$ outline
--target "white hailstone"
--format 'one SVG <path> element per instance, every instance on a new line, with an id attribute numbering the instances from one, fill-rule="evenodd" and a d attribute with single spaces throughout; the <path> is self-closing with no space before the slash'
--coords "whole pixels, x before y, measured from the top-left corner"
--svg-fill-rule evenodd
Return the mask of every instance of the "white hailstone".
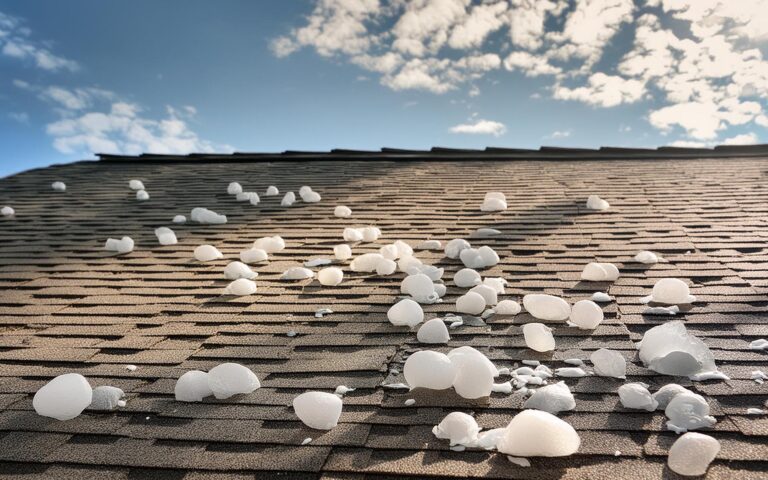
<path id="1" fill-rule="evenodd" d="M 584 377 L 588 375 L 586 371 L 579 367 L 566 367 L 562 368 L 557 368 L 555 371 L 555 375 L 566 378 L 580 378 Z"/>
<path id="2" fill-rule="evenodd" d="M 154 232 L 157 238 L 159 243 L 164 246 L 177 244 L 178 242 L 177 238 L 173 230 L 167 227 L 158 227 Z"/>
<path id="3" fill-rule="evenodd" d="M 149 193 L 144 190 L 140 190 L 136 192 L 136 199 L 139 201 L 146 201 L 150 199 Z"/>
<path id="4" fill-rule="evenodd" d="M 252 247 L 252 248 L 240 252 L 239 256 L 240 260 L 244 263 L 255 263 L 267 260 L 268 256 L 267 252 L 262 249 Z"/>
<path id="5" fill-rule="evenodd" d="M 651 295 L 640 300 L 644 303 L 653 302 L 672 305 L 690 304 L 696 301 L 696 297 L 690 294 L 689 286 L 680 279 L 672 278 L 664 278 L 657 281 L 654 286 Z"/>
<path id="6" fill-rule="evenodd" d="M 187 219 L 186 216 L 182 215 L 177 215 L 173 217 L 172 222 L 173 223 L 178 224 L 182 224 L 186 223 Z"/>
<path id="7" fill-rule="evenodd" d="M 763 371 L 759 370 L 756 370 L 751 372 L 751 376 L 750 378 L 759 384 L 763 384 L 767 379 L 768 381 L 768 375 L 766 375 Z"/>
<path id="8" fill-rule="evenodd" d="M 439 240 L 425 240 L 418 244 L 416 248 L 420 250 L 439 250 L 443 247 Z"/>
<path id="9" fill-rule="evenodd" d="M 259 203 L 259 198 L 257 192 L 240 192 L 235 195 L 236 201 L 242 202 L 249 201 L 255 205 Z"/>
<path id="10" fill-rule="evenodd" d="M 498 304 L 498 299 L 496 290 L 489 286 L 484 284 L 480 284 L 470 289 L 468 293 L 473 292 L 480 294 L 483 298 L 485 300 L 486 306 L 492 306 Z"/>
<path id="11" fill-rule="evenodd" d="M 335 258 L 339 260 L 346 260 L 352 257 L 352 252 L 350 246 L 346 244 L 338 244 L 333 249 Z"/>
<path id="12" fill-rule="evenodd" d="M 379 249 L 379 253 L 385 258 L 393 260 L 399 258 L 398 251 L 397 247 L 393 244 L 383 246 Z"/>
<path id="13" fill-rule="evenodd" d="M 227 193 L 230 195 L 236 195 L 243 192 L 243 189 L 241 185 L 237 182 L 230 182 L 227 188 Z"/>
<path id="14" fill-rule="evenodd" d="M 487 246 L 483 246 L 478 249 L 471 248 L 466 248 L 461 250 L 459 255 L 462 262 L 467 268 L 485 268 L 496 265 L 499 261 L 499 257 L 493 249 Z"/>
<path id="15" fill-rule="evenodd" d="M 680 385 L 672 383 L 665 385 L 652 395 L 654 399 L 658 402 L 657 410 L 664 410 L 672 399 L 679 394 L 688 392 L 690 391 Z"/>
<path id="16" fill-rule="evenodd" d="M 488 357 L 481 352 L 474 348 L 469 346 L 464 346 L 456 348 L 449 351 L 448 356 L 458 369 L 462 361 L 466 358 L 473 357 L 480 360 L 486 364 L 489 370 L 493 372 L 493 376 L 495 377 L 499 375 L 499 371 Z"/>
<path id="17" fill-rule="evenodd" d="M 585 365 L 583 360 L 582 360 L 578 358 L 571 358 L 563 360 L 565 364 L 566 363 L 570 365 L 578 366 L 580 367 Z"/>
<path id="18" fill-rule="evenodd" d="M 490 395 L 492 391 L 494 382 L 494 377 L 498 375 L 498 371 L 491 361 L 482 353 L 471 347 L 462 347 L 452 350 L 448 353 L 448 357 L 456 369 L 456 375 L 453 384 L 453 386 L 457 394 L 466 399 L 476 399 L 486 397 Z"/>
<path id="19" fill-rule="evenodd" d="M 334 212 L 335 217 L 344 218 L 351 217 L 352 213 L 351 209 L 346 206 L 340 205 L 335 207 Z"/>
<path id="20" fill-rule="evenodd" d="M 322 286 L 334 286 L 338 285 L 342 282 L 343 278 L 343 272 L 340 268 L 336 267 L 330 267 L 322 269 L 318 272 L 318 279 Z"/>
<path id="21" fill-rule="evenodd" d="M 314 258 L 316 259 L 309 260 L 305 262 L 304 261 L 304 266 L 310 268 L 320 266 L 328 265 L 332 263 L 332 260 L 331 260 L 327 258 Z"/>
<path id="22" fill-rule="evenodd" d="M 300 196 L 305 203 L 315 203 L 320 202 L 321 198 L 320 194 L 314 191 L 310 190 L 310 191 L 306 192 L 302 195 L 300 191 Z"/>
<path id="23" fill-rule="evenodd" d="M 268 254 L 275 253 L 281 251 L 285 249 L 285 241 L 279 236 L 274 236 L 270 237 L 263 237 L 258 239 L 254 241 L 253 248 L 262 249 Z"/>
<path id="24" fill-rule="evenodd" d="M 433 344 L 446 344 L 450 339 L 449 333 L 444 321 L 440 318 L 434 318 L 424 323 L 419 329 L 417 333 L 417 340 L 422 343 Z"/>
<path id="25" fill-rule="evenodd" d="M 611 296 L 606 293 L 602 292 L 595 292 L 591 297 L 592 302 L 603 303 L 611 302 L 613 299 Z"/>
<path id="26" fill-rule="evenodd" d="M 371 272 L 375 271 L 378 265 L 382 262 L 386 260 L 380 253 L 365 253 L 354 258 L 350 264 L 351 270 L 357 272 Z"/>
<path id="27" fill-rule="evenodd" d="M 356 390 L 355 388 L 351 388 L 344 385 L 340 385 L 338 386 L 337 386 L 334 392 L 335 395 L 340 396 L 346 395 L 348 393 Z"/>
<path id="28" fill-rule="evenodd" d="M 498 383 L 494 383 L 492 388 L 492 392 L 497 393 L 511 394 L 513 387 L 510 381 L 506 381 L 508 382 Z"/>
<path id="29" fill-rule="evenodd" d="M 256 375 L 248 368 L 236 363 L 223 363 L 211 369 L 208 373 L 208 380 L 209 386 L 214 395 L 218 399 L 225 399 L 237 394 L 243 394 L 252 392 L 260 387 L 260 382 Z"/>
<path id="30" fill-rule="evenodd" d="M 15 215 L 15 211 L 12 207 L 8 206 L 4 206 L 0 212 L 3 216 L 8 217 Z"/>
<path id="31" fill-rule="evenodd" d="M 380 275 L 389 275 L 393 274 L 396 270 L 397 266 L 396 262 L 392 260 L 382 258 L 382 259 L 376 266 L 376 273 Z"/>
<path id="32" fill-rule="evenodd" d="M 456 301 L 456 311 L 472 315 L 479 315 L 485 310 L 486 304 L 484 297 L 480 294 L 476 292 L 468 292 L 468 293 L 460 297 Z"/>
<path id="33" fill-rule="evenodd" d="M 766 410 L 761 409 L 757 408 L 747 408 L 746 413 L 748 415 L 762 415 L 766 414 Z"/>
<path id="34" fill-rule="evenodd" d="M 268 187 L 265 192 L 265 196 L 274 196 L 279 195 L 279 191 L 276 186 L 268 186 Z"/>
<path id="35" fill-rule="evenodd" d="M 331 314 L 333 313 L 333 310 L 326 308 L 322 308 L 315 311 L 315 317 L 318 318 L 323 318 L 324 315 Z"/>
<path id="36" fill-rule="evenodd" d="M 480 208 L 482 212 L 489 212 L 502 211 L 507 209 L 507 204 L 505 195 L 501 192 L 488 192 L 485 196 L 482 204 Z"/>
<path id="37" fill-rule="evenodd" d="M 570 305 L 564 299 L 552 295 L 542 294 L 528 294 L 523 297 L 523 304 L 526 310 L 534 317 L 538 319 L 550 321 L 563 321 L 569 318 L 571 311 Z"/>
<path id="38" fill-rule="evenodd" d="M 665 410 L 665 415 L 670 419 L 667 423 L 667 428 L 678 433 L 701 428 L 705 428 L 713 426 L 716 422 L 715 418 L 709 415 L 710 409 L 708 404 L 701 395 L 690 392 L 683 392 L 673 397 L 670 401 Z"/>
<path id="39" fill-rule="evenodd" d="M 127 253 L 133 251 L 134 245 L 134 241 L 129 237 L 125 236 L 120 239 L 116 239 L 110 238 L 106 240 L 105 246 L 105 250 L 112 251 L 122 254 Z"/>
<path id="40" fill-rule="evenodd" d="M 483 280 L 483 284 L 488 286 L 494 289 L 497 294 L 505 294 L 505 288 L 508 283 L 505 279 L 498 277 L 489 277 L 484 279 Z"/>
<path id="41" fill-rule="evenodd" d="M 698 338 L 688 333 L 682 321 L 673 321 L 652 328 L 645 333 L 639 347 L 639 357 L 646 367 L 664 375 L 689 376 L 699 373 L 717 371 L 713 354 L 706 345 Z"/>
<path id="42" fill-rule="evenodd" d="M 129 188 L 132 190 L 144 190 L 145 188 L 143 182 L 139 180 L 134 179 L 129 181 Z"/>
<path id="43" fill-rule="evenodd" d="M 190 216 L 191 220 L 203 224 L 227 224 L 227 218 L 225 215 L 221 215 L 211 210 L 201 207 L 197 207 L 192 209 Z"/>
<path id="44" fill-rule="evenodd" d="M 434 289 L 438 296 L 438 297 L 442 298 L 446 293 L 447 291 L 447 287 L 445 284 L 439 283 L 434 283 L 433 285 Z"/>
<path id="45" fill-rule="evenodd" d="M 137 370 L 138 367 L 135 365 L 130 364 L 125 366 L 125 369 L 132 372 Z"/>
<path id="46" fill-rule="evenodd" d="M 522 457 L 540 456 L 545 457 L 552 457 L 567 456 L 576 452 L 580 445 L 580 437 L 571 425 L 549 413 L 537 410 L 524 410 L 515 416 L 504 430 L 503 434 L 497 444 L 497 448 L 500 453 Z"/>
<path id="47" fill-rule="evenodd" d="M 521 457 L 516 457 L 507 455 L 506 457 L 508 461 L 518 466 L 526 468 L 531 466 L 531 464 L 529 460 L 525 458 Z"/>
<path id="48" fill-rule="evenodd" d="M 610 377 L 624 379 L 626 378 L 626 360 L 618 351 L 601 348 L 590 355 L 590 360 L 594 367 L 594 371 L 597 376 Z"/>
<path id="49" fill-rule="evenodd" d="M 251 295 L 257 292 L 257 288 L 256 283 L 246 278 L 240 278 L 235 280 L 228 284 L 225 288 L 223 293 L 224 295 L 243 296 Z"/>
<path id="50" fill-rule="evenodd" d="M 300 187 L 299 192 L 299 194 L 300 196 L 305 195 L 313 190 L 312 189 L 310 186 L 305 186 L 307 185 Z"/>
<path id="51" fill-rule="evenodd" d="M 306 392 L 294 398 L 293 403 L 294 410 L 299 419 L 308 427 L 319 430 L 329 430 L 337 426 L 342 410 L 342 400 L 336 395 L 325 392 L 310 391 L 312 392 Z"/>
<path id="52" fill-rule="evenodd" d="M 199 402 L 209 396 L 214 395 L 208 381 L 208 373 L 197 370 L 192 370 L 185 373 L 177 380 L 174 391 L 176 400 L 184 402 Z"/>
<path id="53" fill-rule="evenodd" d="M 680 311 L 678 305 L 674 305 L 670 307 L 659 307 L 661 306 L 647 308 L 643 311 L 643 315 L 676 315 Z"/>
<path id="54" fill-rule="evenodd" d="M 646 384 L 637 382 L 639 383 L 628 383 L 619 387 L 618 392 L 621 403 L 625 408 L 636 409 L 641 409 L 649 411 L 653 411 L 657 409 L 658 403 L 649 392 Z"/>
<path id="55" fill-rule="evenodd" d="M 381 235 L 381 230 L 376 227 L 371 226 L 361 229 L 363 241 L 368 242 L 375 242 Z"/>
<path id="56" fill-rule="evenodd" d="M 287 192 L 283 197 L 281 201 L 281 206 L 292 206 L 294 202 L 295 204 L 296 198 L 295 193 L 291 192 Z"/>
<path id="57" fill-rule="evenodd" d="M 580 329 L 594 329 L 603 321 L 604 317 L 603 311 L 597 304 L 590 300 L 581 300 L 576 302 L 571 309 L 570 322 L 577 326 Z"/>
<path id="58" fill-rule="evenodd" d="M 500 230 L 491 228 L 479 228 L 474 232 L 473 236 L 480 237 L 487 237 L 499 235 L 502 233 Z"/>
<path id="59" fill-rule="evenodd" d="M 595 210 L 602 211 L 606 210 L 610 207 L 609 203 L 605 200 L 596 195 L 590 195 L 587 200 L 586 204 L 586 208 L 591 210 Z"/>
<path id="60" fill-rule="evenodd" d="M 300 280 L 312 278 L 314 277 L 314 272 L 304 267 L 292 267 L 287 270 L 281 275 L 280 280 Z"/>
<path id="61" fill-rule="evenodd" d="M 471 248 L 470 243 L 463 239 L 453 239 L 446 244 L 445 249 L 445 253 L 446 257 L 453 259 L 458 259 L 462 250 L 466 249 Z"/>
<path id="62" fill-rule="evenodd" d="M 423 321 L 424 315 L 422 308 L 418 303 L 410 299 L 403 299 L 388 309 L 387 319 L 395 326 L 407 326 L 412 328 Z"/>
<path id="63" fill-rule="evenodd" d="M 729 378 L 725 373 L 714 371 L 716 372 L 703 372 L 699 373 L 689 376 L 690 379 L 694 381 L 703 381 L 716 379 L 719 380 L 730 380 L 730 376 Z"/>
<path id="64" fill-rule="evenodd" d="M 523 326 L 523 332 L 526 345 L 533 350 L 540 352 L 554 351 L 555 347 L 555 341 L 550 328 L 541 323 L 528 323 Z"/>
<path id="65" fill-rule="evenodd" d="M 653 264 L 658 263 L 659 259 L 657 255 L 650 251 L 641 251 L 634 256 L 634 261 L 645 264 Z"/>
<path id="66" fill-rule="evenodd" d="M 576 403 L 574 397 L 566 383 L 562 381 L 557 383 L 545 386 L 535 390 L 533 394 L 524 403 L 523 408 L 541 410 L 552 414 L 556 414 L 562 411 L 574 410 Z"/>
<path id="67" fill-rule="evenodd" d="M 581 274 L 581 280 L 590 281 L 614 281 L 618 279 L 619 275 L 619 270 L 613 263 L 601 263 L 593 262 L 587 264 L 584 268 Z"/>
<path id="68" fill-rule="evenodd" d="M 61 420 L 68 420 L 76 417 L 92 403 L 92 389 L 88 382 L 82 375 L 74 373 L 68 373 L 56 377 L 38 390 L 35 394 L 33 400 L 33 406 L 36 412 L 40 415 Z"/>
<path id="69" fill-rule="evenodd" d="M 755 351 L 768 350 L 768 340 L 764 339 L 758 339 L 751 342 L 750 341 L 749 349 Z"/>
<path id="70" fill-rule="evenodd" d="M 223 254 L 217 249 L 213 245 L 199 245 L 194 251 L 194 256 L 198 261 L 205 262 L 219 259 L 223 258 Z"/>
<path id="71" fill-rule="evenodd" d="M 60 181 L 56 181 L 51 184 L 52 189 L 55 191 L 62 192 L 66 191 L 66 184 Z"/>
<path id="72" fill-rule="evenodd" d="M 667 464 L 671 470 L 678 474 L 686 476 L 700 476 L 705 474 L 711 462 L 715 459 L 721 448 L 718 440 L 710 436 L 694 432 L 690 432 L 683 435 L 674 442 L 669 451 Z"/>
<path id="73" fill-rule="evenodd" d="M 413 248 L 407 243 L 401 240 L 396 240 L 393 244 L 397 250 L 397 257 L 412 256 L 414 252 Z"/>
<path id="74" fill-rule="evenodd" d="M 250 269 L 246 264 L 237 261 L 233 261 L 226 266 L 224 270 L 224 277 L 229 280 L 234 280 L 242 278 L 247 279 L 251 279 L 255 278 L 258 274 Z"/>
<path id="75" fill-rule="evenodd" d="M 510 300 L 501 300 L 494 308 L 495 313 L 499 315 L 516 315 L 521 312 L 522 309 L 518 302 Z"/>
<path id="76" fill-rule="evenodd" d="M 124 405 L 122 399 L 125 395 L 124 390 L 111 386 L 99 386 L 92 389 L 92 400 L 88 408 L 89 410 L 100 411 L 111 411 L 115 410 L 119 407 Z"/>
<path id="77" fill-rule="evenodd" d="M 447 415 L 439 424 L 432 429 L 433 434 L 439 439 L 449 439 L 450 446 L 459 445 L 473 445 L 477 440 L 480 429 L 475 419 L 471 416 L 462 412 L 452 412 Z"/>
<path id="78" fill-rule="evenodd" d="M 363 240 L 363 234 L 361 230 L 356 228 L 346 227 L 343 232 L 343 239 L 348 242 L 358 242 Z"/>
<path id="79" fill-rule="evenodd" d="M 408 357 L 403 368 L 403 373 L 407 382 L 411 389 L 422 387 L 435 390 L 442 390 L 450 388 L 453 384 L 456 374 L 456 368 L 448 357 L 444 354 L 433 351 L 426 350 L 417 352 Z"/>
<path id="80" fill-rule="evenodd" d="M 413 299 L 419 303 L 425 303 L 430 304 L 438 301 L 439 297 L 435 290 L 433 281 L 426 275 L 421 273 L 413 275 L 409 275 L 401 282 L 401 293 L 410 295 Z"/>

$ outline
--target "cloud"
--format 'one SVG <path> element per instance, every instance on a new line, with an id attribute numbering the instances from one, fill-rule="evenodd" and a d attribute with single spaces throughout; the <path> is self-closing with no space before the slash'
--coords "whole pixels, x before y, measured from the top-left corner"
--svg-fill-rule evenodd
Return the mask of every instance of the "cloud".
<path id="1" fill-rule="evenodd" d="M 752 132 L 745 134 L 740 134 L 723 140 L 722 145 L 748 145 L 760 143 L 756 134 Z"/>
<path id="2" fill-rule="evenodd" d="M 571 136 L 572 132 L 569 128 L 568 130 L 557 130 L 553 132 L 549 135 L 543 138 L 552 139 L 558 139 L 567 138 Z"/>
<path id="3" fill-rule="evenodd" d="M 30 118 L 28 113 L 24 112 L 10 112 L 9 114 L 8 112 L 8 117 L 14 121 L 19 123 L 21 124 L 28 125 L 29 123 Z"/>
<path id="4" fill-rule="evenodd" d="M 556 87 L 553 92 L 553 98 L 564 100 L 577 100 L 592 105 L 605 108 L 612 107 L 625 103 L 634 103 L 641 99 L 645 91 L 645 87 L 642 81 L 624 78 L 620 76 L 612 76 L 599 72 L 590 76 L 586 85 L 572 89 L 561 85 Z"/>
<path id="5" fill-rule="evenodd" d="M 54 54 L 49 48 L 38 43 L 29 38 L 31 31 L 25 27 L 20 19 L 0 12 L 0 52 L 3 56 L 14 58 L 28 62 L 40 69 L 51 71 L 65 70 L 74 71 L 78 70 L 79 66 L 76 62 Z"/>
<path id="6" fill-rule="evenodd" d="M 449 128 L 451 133 L 465 134 L 489 134 L 497 137 L 503 135 L 506 131 L 506 126 L 502 123 L 495 121 L 479 119 L 473 123 L 461 124 Z"/>

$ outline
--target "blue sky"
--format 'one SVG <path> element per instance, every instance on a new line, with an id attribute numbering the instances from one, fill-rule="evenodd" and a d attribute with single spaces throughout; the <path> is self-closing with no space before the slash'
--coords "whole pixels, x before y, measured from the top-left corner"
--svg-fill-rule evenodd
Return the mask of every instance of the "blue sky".
<path id="1" fill-rule="evenodd" d="M 768 142 L 768 109 L 768 0 L 487 0 L 374 0 L 268 1 L 136 0 L 126 1 L 70 0 L 0 1 L 0 176 L 54 163 L 93 158 L 93 152 L 281 151 L 286 149 L 377 148 L 384 146 L 405 148 L 510 146 L 535 148 L 541 145 L 585 146 L 646 146 Z"/>

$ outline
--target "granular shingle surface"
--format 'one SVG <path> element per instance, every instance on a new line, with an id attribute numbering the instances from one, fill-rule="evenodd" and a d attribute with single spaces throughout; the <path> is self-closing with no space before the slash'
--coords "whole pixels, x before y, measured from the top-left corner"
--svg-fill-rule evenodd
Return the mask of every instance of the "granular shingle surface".
<path id="1" fill-rule="evenodd" d="M 35 170 L 0 180 L 0 204 L 14 206 L 17 216 L 0 220 L 0 478 L 95 478 L 232 479 L 261 478 L 386 479 L 410 477 L 607 479 L 676 477 L 666 466 L 666 454 L 676 435 L 665 430 L 665 414 L 627 410 L 618 403 L 619 380 L 596 377 L 565 379 L 576 397 L 576 409 L 559 415 L 577 429 L 583 441 L 578 454 L 560 459 L 531 458 L 531 468 L 518 467 L 496 452 L 453 451 L 430 428 L 455 409 L 473 414 L 482 428 L 504 427 L 522 407 L 522 395 L 494 393 L 489 399 L 465 400 L 454 393 L 384 389 L 380 384 L 404 382 L 401 372 L 406 356 L 422 348 L 414 333 L 386 322 L 386 311 L 400 296 L 401 273 L 386 277 L 352 272 L 343 261 L 344 283 L 324 288 L 316 281 L 280 281 L 281 272 L 314 257 L 331 257 L 345 227 L 375 225 L 384 232 L 378 242 L 354 245 L 354 255 L 372 251 L 399 238 L 415 246 L 423 240 L 461 238 L 496 249 L 502 260 L 482 275 L 504 277 L 511 283 L 502 297 L 519 301 L 526 293 L 550 293 L 574 302 L 602 289 L 617 300 L 604 306 L 606 319 L 594 332 L 553 325 L 558 350 L 548 355 L 526 349 L 520 326 L 533 318 L 528 314 L 489 318 L 486 325 L 452 328 L 450 345 L 430 348 L 443 352 L 462 345 L 473 345 L 501 367 L 513 367 L 525 359 L 538 359 L 553 369 L 566 366 L 565 358 L 584 358 L 602 346 L 620 351 L 628 360 L 628 380 L 648 383 L 652 392 L 666 383 L 679 382 L 706 398 L 718 423 L 708 431 L 723 447 L 707 478 L 765 479 L 768 475 L 768 425 L 764 417 L 746 415 L 747 408 L 767 408 L 768 386 L 750 380 L 752 370 L 768 370 L 768 353 L 749 350 L 750 341 L 768 336 L 768 162 L 762 157 L 572 159 L 563 151 L 559 160 L 526 159 L 459 161 L 444 158 L 398 161 L 384 156 L 335 161 L 265 161 L 259 158 L 223 163 L 203 157 L 86 162 Z M 718 365 L 732 380 L 697 382 L 660 375 L 643 367 L 634 346 L 645 331 L 669 318 L 644 315 L 640 301 L 663 276 L 689 280 L 698 302 L 678 317 L 713 350 Z M 114 413 L 87 412 L 65 423 L 34 414 L 31 395 L 55 375 L 71 372 L 83 373 L 93 385 L 114 385 L 126 391 L 128 404 Z M 208 369 L 227 360 L 248 366 L 261 378 L 262 387 L 251 394 L 193 404 L 174 401 L 174 381 L 188 369 Z M 257 294 L 237 298 L 223 297 L 223 267 L 257 238 L 281 234 L 288 247 L 254 269 L 259 273 Z M 293 397 L 310 389 L 332 392 L 340 384 L 357 389 L 346 395 L 339 426 L 328 432 L 313 431 L 298 421 L 290 406 Z M 445 268 L 445 302 L 424 307 L 427 319 L 453 312 L 455 299 L 465 292 L 450 280 L 463 265 L 437 251 L 416 251 L 417 258 Z M 614 283 L 581 282 L 582 266 L 591 261 L 614 262 L 622 274 Z M 174 214 L 188 215 L 193 207 L 205 207 L 228 216 L 226 225 L 171 224 Z M 323 196 L 320 203 L 279 207 L 282 192 L 296 191 L 307 184 Z M 137 241 L 134 252 L 117 257 L 102 250 L 106 238 L 126 235 Z M 487 191 L 504 191 L 510 208 L 502 213 L 482 213 L 479 207 Z M 225 194 L 231 180 L 263 195 L 257 207 Z M 200 244 L 214 244 L 226 258 L 202 264 L 191 253 Z M 159 226 L 170 226 L 180 239 L 176 246 L 159 246 L 153 231 Z M 610 210 L 596 214 L 583 208 L 586 197 L 594 192 L 610 202 Z M 143 180 L 152 200 L 138 203 L 126 184 L 133 178 Z M 651 266 L 632 262 L 633 255 L 645 249 L 658 252 L 665 261 Z M 354 213 L 348 220 L 332 216 L 335 205 L 348 205 Z M 496 228 L 502 235 L 477 239 L 477 228 Z M 267 185 L 277 185 L 281 196 L 264 197 Z M 53 192 L 50 183 L 64 180 L 67 192 Z M 316 319 L 315 310 L 330 307 L 334 313 Z"/>

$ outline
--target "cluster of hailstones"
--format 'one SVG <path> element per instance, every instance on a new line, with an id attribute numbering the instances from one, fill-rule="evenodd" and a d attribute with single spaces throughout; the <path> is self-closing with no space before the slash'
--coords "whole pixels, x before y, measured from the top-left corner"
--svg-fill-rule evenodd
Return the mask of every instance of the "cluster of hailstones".
<path id="1" fill-rule="evenodd" d="M 504 372 L 512 375 L 519 390 L 529 395 L 523 410 L 505 427 L 483 432 L 472 416 L 459 412 L 450 413 L 432 431 L 439 438 L 449 440 L 452 447 L 496 449 L 518 464 L 527 464 L 526 456 L 565 456 L 577 452 L 581 441 L 574 428 L 554 415 L 575 408 L 575 399 L 564 381 L 546 385 L 553 372 L 543 365 L 498 370 L 484 354 L 467 346 L 453 349 L 446 354 L 427 350 L 416 352 L 407 358 L 403 372 L 409 388 L 451 389 L 468 400 L 486 397 L 493 392 L 511 392 L 511 381 L 499 385 L 493 381 Z M 421 304 L 439 303 L 447 290 L 441 280 L 444 270 L 415 259 L 412 247 L 400 240 L 380 248 L 379 252 L 359 255 L 350 262 L 351 271 L 389 275 L 398 270 L 407 274 L 401 285 L 401 293 L 409 296 L 390 308 L 386 315 L 393 325 L 415 327 L 425 319 Z M 649 329 L 638 346 L 641 360 L 649 368 L 667 375 L 685 375 L 695 380 L 726 377 L 716 369 L 713 355 L 702 341 L 687 332 L 682 322 L 672 322 Z M 453 239 L 445 245 L 445 256 L 465 264 L 452 278 L 457 287 L 470 289 L 456 301 L 456 312 L 472 315 L 515 315 L 523 309 L 513 300 L 498 301 L 498 295 L 505 293 L 506 281 L 502 278 L 484 278 L 476 271 L 498 264 L 498 254 L 488 246 L 474 248 L 464 239 Z M 677 384 L 668 384 L 652 394 L 644 383 L 628 383 L 619 388 L 620 401 L 625 408 L 666 412 L 668 429 L 680 433 L 715 425 L 705 399 Z M 123 390 L 109 386 L 92 387 L 83 376 L 72 373 L 58 376 L 36 392 L 32 405 L 39 414 L 63 420 L 74 418 L 86 409 L 112 410 L 125 405 Z M 176 381 L 175 396 L 178 401 L 199 402 L 210 396 L 220 399 L 253 392 L 261 386 L 257 376 L 249 368 L 233 363 L 223 363 L 206 372 L 195 370 L 187 372 Z M 611 301 L 608 295 L 597 291 L 590 300 L 579 300 L 573 305 L 554 295 L 532 294 L 523 296 L 523 306 L 532 317 L 549 322 L 561 322 L 583 329 L 595 329 L 603 320 L 603 311 L 596 302 Z M 691 432 L 681 436 L 670 449 L 668 464 L 675 472 L 685 475 L 702 475 L 719 451 L 719 443 L 713 437 Z M 257 291 L 252 279 L 259 275 L 246 264 L 261 262 L 286 247 L 279 235 L 257 239 L 251 248 L 240 252 L 240 261 L 228 263 L 223 276 L 231 281 L 224 294 L 247 295 Z M 334 394 L 308 391 L 294 398 L 293 407 L 300 420 L 311 428 L 326 430 L 336 426 L 342 410 L 341 396 L 352 389 L 340 385 Z M 677 306 L 695 301 L 686 283 L 673 277 L 659 280 L 642 302 L 666 305 L 645 313 L 676 313 Z M 626 379 L 626 359 L 618 352 L 601 348 L 590 356 L 596 375 Z M 528 323 L 522 327 L 525 344 L 534 351 L 545 352 L 556 349 L 551 329 L 542 323 Z M 613 263 L 595 262 L 585 265 L 580 279 L 595 282 L 612 282 L 619 278 L 619 270 Z M 425 322 L 416 333 L 421 343 L 447 343 L 450 338 L 444 319 L 437 318 Z M 342 233 L 345 242 L 377 242 L 382 232 L 376 227 L 346 228 Z M 507 209 L 506 197 L 500 192 L 488 192 L 480 209 L 488 213 Z M 227 217 L 202 207 L 191 211 L 191 220 L 201 223 L 223 224 Z M 342 269 L 329 266 L 317 274 L 321 285 L 336 286 L 344 279 Z M 255 205 L 261 200 L 256 192 L 244 192 L 240 183 L 232 182 L 226 193 Z M 224 258 L 221 252 L 210 244 L 195 248 L 194 258 L 203 262 Z M 125 254 L 133 249 L 132 238 L 108 239 L 105 249 Z M 314 272 L 304 267 L 292 267 L 280 277 L 286 280 L 314 278 Z M 165 226 L 154 231 L 161 245 L 177 244 L 174 232 Z M 150 199 L 141 180 L 130 180 L 129 186 L 141 201 Z M 321 196 L 306 185 L 299 190 L 300 197 L 307 203 L 319 202 Z M 343 243 L 333 248 L 336 260 L 352 259 L 351 246 Z M 592 194 L 586 208 L 601 211 L 610 208 L 607 202 Z M 574 377 L 588 375 L 582 368 L 557 368 L 557 376 Z M 634 256 L 637 262 L 651 264 L 660 261 L 653 252 L 643 251 Z M 334 215 L 343 219 L 352 216 L 347 206 L 336 206 Z M 419 245 L 424 249 L 441 249 L 440 241 L 428 240 Z M 290 207 L 296 200 L 295 193 L 287 192 L 280 204 Z M 326 265 L 332 261 L 321 259 L 304 264 L 310 266 Z M 61 181 L 51 185 L 56 192 L 67 190 Z M 269 186 L 266 197 L 280 194 L 275 186 Z M 185 223 L 187 218 L 178 214 L 172 222 Z M 14 215 L 13 209 L 5 207 L 3 215 Z M 490 236 L 499 231 L 484 228 Z M 532 391 L 526 386 L 541 386 Z"/>

